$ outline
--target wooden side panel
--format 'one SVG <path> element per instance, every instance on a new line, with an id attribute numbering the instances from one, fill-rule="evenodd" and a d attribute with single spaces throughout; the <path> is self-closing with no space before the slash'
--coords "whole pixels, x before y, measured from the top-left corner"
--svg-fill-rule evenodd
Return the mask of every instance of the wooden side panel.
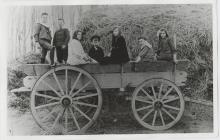
<path id="1" fill-rule="evenodd" d="M 128 85 L 132 87 L 136 87 L 137 86 L 143 82 L 148 79 L 155 78 L 162 78 L 167 79 L 173 81 L 172 78 L 173 80 L 173 76 L 172 72 L 147 72 L 149 73 L 142 72 L 144 73 L 138 72 L 140 73 L 127 73 L 123 74 L 123 84 L 124 86 Z"/>
<path id="2" fill-rule="evenodd" d="M 93 74 L 99 74 L 114 73 L 120 73 L 121 71 L 121 65 L 117 64 L 104 65 L 96 64 L 85 64 L 81 65 L 75 66 L 81 68 L 87 71 L 88 73 Z"/>
<path id="3" fill-rule="evenodd" d="M 22 71 L 26 74 L 30 76 L 37 76 L 42 75 L 51 69 L 50 65 L 46 64 L 23 64 L 25 65 L 21 65 L 18 69 Z"/>
<path id="4" fill-rule="evenodd" d="M 133 63 L 129 63 L 124 65 L 124 71 L 125 73 L 134 72 L 161 72 L 172 71 L 173 67 L 173 63 L 165 61 L 158 61 L 156 62 L 147 62 Z"/>
<path id="5" fill-rule="evenodd" d="M 93 74 L 93 76 L 97 81 L 101 89 L 102 88 L 120 88 L 121 86 L 121 78 L 120 74 L 116 73 L 111 73 L 113 74 Z"/>
<path id="6" fill-rule="evenodd" d="M 87 64 L 77 65 L 74 67 L 78 67 L 83 69 L 89 73 L 92 74 L 102 74 L 121 73 L 122 70 L 124 72 L 122 73 L 139 72 L 168 72 L 173 71 L 174 67 L 174 65 L 172 62 L 164 61 L 158 61 L 154 62 L 147 62 L 133 63 L 129 63 L 121 65 L 117 64 L 106 65 L 94 64 Z M 51 67 L 47 64 L 28 64 L 20 66 L 20 70 L 22 71 L 28 75 L 41 75 L 51 69 Z M 188 65 L 188 61 L 182 60 L 184 61 L 179 61 L 177 65 L 176 66 L 176 70 L 185 71 Z"/>
<path id="7" fill-rule="evenodd" d="M 41 77 L 39 76 L 28 76 L 24 78 L 23 81 L 24 86 L 29 89 L 33 89 L 31 88 L 35 85 L 36 81 Z M 55 89 L 58 90 L 59 90 L 59 88 L 55 80 L 52 75 L 44 79 L 45 83 L 46 82 Z M 84 76 L 82 76 L 80 80 L 79 80 L 77 85 L 76 88 L 77 89 L 81 87 L 88 81 L 88 80 L 89 79 Z M 76 79 L 77 75 L 72 75 L 68 77 L 68 86 L 70 89 L 72 84 L 73 86 L 73 84 Z M 59 82 L 62 88 L 65 89 L 65 76 L 63 75 L 58 75 Z M 51 90 L 48 86 L 42 83 L 38 86 L 37 90 L 42 91 Z"/>

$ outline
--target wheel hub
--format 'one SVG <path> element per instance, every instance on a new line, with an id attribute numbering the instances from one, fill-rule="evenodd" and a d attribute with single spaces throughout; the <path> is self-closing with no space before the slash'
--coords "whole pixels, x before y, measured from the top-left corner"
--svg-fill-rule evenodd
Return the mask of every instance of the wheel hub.
<path id="1" fill-rule="evenodd" d="M 72 100 L 71 97 L 67 96 L 64 96 L 61 100 L 61 104 L 65 107 L 67 107 L 71 105 L 72 104 Z"/>
<path id="2" fill-rule="evenodd" d="M 161 109 L 163 107 L 163 103 L 160 101 L 155 101 L 154 104 L 154 109 L 156 110 L 157 109 Z"/>

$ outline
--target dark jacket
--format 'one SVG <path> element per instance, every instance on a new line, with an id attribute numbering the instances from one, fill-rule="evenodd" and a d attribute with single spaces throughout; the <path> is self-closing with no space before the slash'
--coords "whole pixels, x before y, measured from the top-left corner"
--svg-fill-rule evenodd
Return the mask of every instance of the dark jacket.
<path id="1" fill-rule="evenodd" d="M 70 35 L 68 29 L 59 29 L 61 30 L 57 30 L 54 35 L 53 42 L 53 46 L 57 46 L 55 47 L 59 46 L 66 45 L 67 47 L 70 39 Z"/>
<path id="2" fill-rule="evenodd" d="M 123 36 L 118 36 L 120 37 L 113 37 L 112 40 L 112 44 L 111 57 L 110 55 L 112 63 L 121 64 L 121 63 L 125 63 L 129 61 L 129 57 L 127 49 L 125 40 Z"/>
<path id="3" fill-rule="evenodd" d="M 49 28 L 45 26 L 40 23 L 37 23 L 35 27 L 34 34 L 35 41 L 38 42 L 40 38 L 41 39 L 51 41 L 52 40 L 51 33 L 50 29 Z"/>
<path id="4" fill-rule="evenodd" d="M 157 55 L 164 55 L 162 54 L 169 55 L 174 55 L 172 54 L 176 53 L 176 49 L 174 47 L 172 40 L 169 38 L 163 38 L 165 39 L 160 39 L 159 42 L 158 46 Z"/>
<path id="5" fill-rule="evenodd" d="M 100 63 L 102 63 L 104 55 L 104 53 L 101 47 L 96 47 L 92 46 L 92 47 L 89 51 L 89 56 L 95 60 Z"/>

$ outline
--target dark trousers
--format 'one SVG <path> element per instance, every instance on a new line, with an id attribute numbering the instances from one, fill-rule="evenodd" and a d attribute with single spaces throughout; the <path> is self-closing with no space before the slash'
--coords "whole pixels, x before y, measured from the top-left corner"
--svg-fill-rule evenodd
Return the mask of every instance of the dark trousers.
<path id="1" fill-rule="evenodd" d="M 61 46 L 56 46 L 56 49 L 57 59 L 59 63 L 63 63 L 61 62 L 64 61 L 66 62 L 68 57 L 68 46 L 65 46 L 67 47 L 63 49 Z"/>
<path id="2" fill-rule="evenodd" d="M 41 63 L 45 63 L 45 59 L 48 51 L 50 51 L 50 59 L 52 65 L 54 62 L 54 50 L 55 50 L 53 46 L 52 48 L 51 41 L 42 39 L 39 39 L 39 43 L 42 49 L 41 54 Z"/>

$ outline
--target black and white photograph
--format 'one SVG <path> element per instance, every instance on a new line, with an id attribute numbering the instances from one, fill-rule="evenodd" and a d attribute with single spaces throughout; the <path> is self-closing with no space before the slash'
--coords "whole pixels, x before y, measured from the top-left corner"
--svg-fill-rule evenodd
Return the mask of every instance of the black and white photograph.
<path id="1" fill-rule="evenodd" d="M 115 3 L 70 4 L 65 5 L 59 4 L 8 4 L 5 9 L 7 15 L 6 40 L 6 64 L 7 88 L 5 92 L 7 108 L 5 112 L 6 116 L 7 136 L 48 136 L 101 135 L 105 136 L 112 135 L 151 134 L 155 135 L 176 134 L 215 134 L 219 127 L 217 107 L 219 100 L 217 94 L 217 33 L 216 6 L 217 2 L 208 3 L 200 3 L 148 3 L 138 4 Z"/>

